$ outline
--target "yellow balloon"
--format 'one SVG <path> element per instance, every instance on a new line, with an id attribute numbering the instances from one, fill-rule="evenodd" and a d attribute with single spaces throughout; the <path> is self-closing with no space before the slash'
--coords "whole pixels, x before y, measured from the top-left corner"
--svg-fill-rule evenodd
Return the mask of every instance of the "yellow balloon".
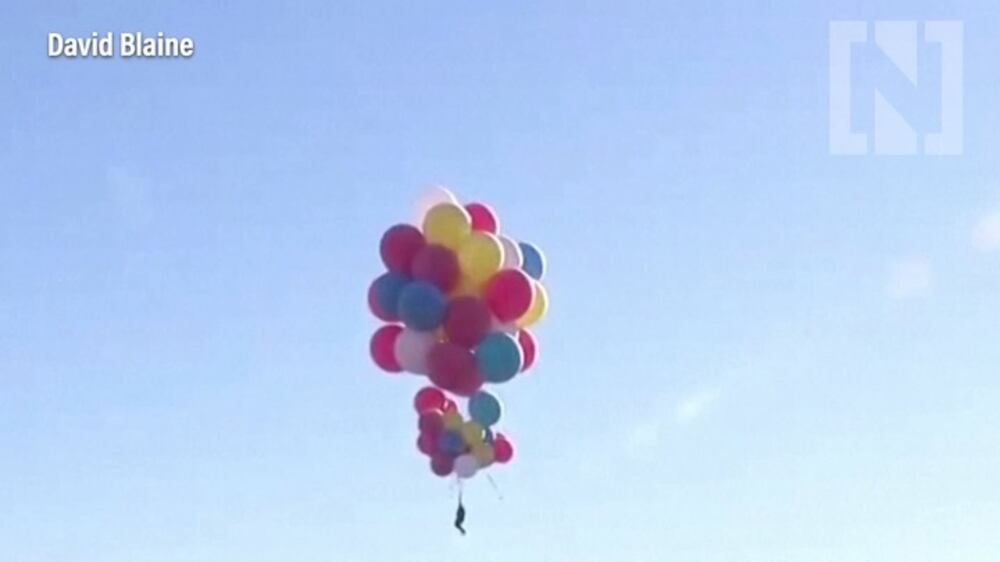
<path id="1" fill-rule="evenodd" d="M 454 297 L 463 296 L 481 296 L 483 284 L 475 282 L 464 276 L 462 276 L 454 289 L 451 290 L 450 296 Z"/>
<path id="2" fill-rule="evenodd" d="M 492 446 L 487 443 L 479 443 L 471 447 L 471 453 L 476 459 L 480 467 L 484 467 L 488 466 L 494 462 L 494 451 Z"/>
<path id="3" fill-rule="evenodd" d="M 443 419 L 445 428 L 452 430 L 459 430 L 463 427 L 464 421 L 460 413 L 455 411 L 444 412 Z"/>
<path id="4" fill-rule="evenodd" d="M 456 251 L 471 232 L 471 218 L 468 212 L 461 206 L 450 203 L 441 203 L 431 208 L 427 213 L 423 222 L 423 230 L 426 240 L 430 243 L 440 244 Z"/>
<path id="5" fill-rule="evenodd" d="M 543 285 L 538 281 L 533 281 L 533 296 L 531 305 L 529 309 L 517 322 L 518 327 L 528 327 L 535 324 L 546 314 L 548 306 L 548 299 L 547 292 Z"/>
<path id="6" fill-rule="evenodd" d="M 504 258 L 504 252 L 502 244 L 495 235 L 484 232 L 474 232 L 462 242 L 457 252 L 458 261 L 463 276 L 476 283 L 483 283 L 495 274 L 502 266 Z"/>
<path id="7" fill-rule="evenodd" d="M 482 443 L 484 435 L 484 430 L 482 426 L 476 422 L 471 420 L 462 424 L 460 431 L 466 443 L 471 446 Z"/>

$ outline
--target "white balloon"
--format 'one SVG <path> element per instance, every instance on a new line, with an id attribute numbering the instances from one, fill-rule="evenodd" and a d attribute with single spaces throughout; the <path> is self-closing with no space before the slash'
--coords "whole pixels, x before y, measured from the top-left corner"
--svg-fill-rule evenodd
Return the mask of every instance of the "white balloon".
<path id="1" fill-rule="evenodd" d="M 432 208 L 437 205 L 444 203 L 458 204 L 458 200 L 453 193 L 444 187 L 439 185 L 428 186 L 424 191 L 417 199 L 414 210 L 413 224 L 418 227 L 422 227 L 425 215 Z"/>
<path id="2" fill-rule="evenodd" d="M 519 329 L 516 322 L 509 322 L 505 323 L 500 321 L 495 316 L 491 314 L 491 319 L 490 332 L 502 332 L 513 335 L 516 334 Z"/>
<path id="3" fill-rule="evenodd" d="M 506 236 L 501 235 L 499 238 L 503 248 L 503 254 L 504 258 L 502 268 L 507 269 L 518 269 L 522 267 L 523 256 L 520 247 L 517 242 Z"/>
<path id="4" fill-rule="evenodd" d="M 408 328 L 404 328 L 395 341 L 394 348 L 395 357 L 400 366 L 406 371 L 417 374 L 428 374 L 429 370 L 427 363 L 427 358 L 430 350 L 436 342 L 436 336 L 431 332 L 421 332 Z"/>
<path id="5" fill-rule="evenodd" d="M 466 479 L 470 478 L 476 474 L 479 468 L 477 459 L 472 454 L 463 454 L 455 459 L 454 464 L 454 470 L 456 475 L 460 478 Z"/>

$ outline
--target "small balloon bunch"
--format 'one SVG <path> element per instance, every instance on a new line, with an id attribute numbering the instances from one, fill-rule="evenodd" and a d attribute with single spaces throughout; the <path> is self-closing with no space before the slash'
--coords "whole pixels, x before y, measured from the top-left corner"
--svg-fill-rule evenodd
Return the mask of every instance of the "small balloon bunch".
<path id="1" fill-rule="evenodd" d="M 469 418 L 465 419 L 457 410 L 454 403 L 438 388 L 430 386 L 421 389 L 415 396 L 414 406 L 418 414 L 419 436 L 417 442 L 418 450 L 429 457 L 432 473 L 444 477 L 454 472 L 459 478 L 467 479 L 495 462 L 508 463 L 513 456 L 513 446 L 503 433 L 494 433 L 492 427 L 501 417 L 502 406 L 497 398 L 488 392 L 478 391 L 470 397 L 468 404 Z"/>
<path id="2" fill-rule="evenodd" d="M 498 218 L 491 208 L 481 203 L 459 204 L 449 192 L 445 196 L 425 212 L 420 220 L 421 228 L 402 223 L 389 228 L 381 238 L 380 253 L 387 270 L 372 283 L 367 296 L 371 313 L 386 323 L 372 335 L 370 350 L 374 362 L 385 371 L 427 375 L 432 386 L 419 391 L 416 401 L 420 422 L 419 450 L 431 456 L 432 472 L 441 475 L 454 473 L 465 478 L 495 461 L 508 462 L 514 451 L 507 438 L 491 429 L 501 417 L 500 401 L 483 386 L 507 382 L 533 365 L 539 351 L 534 335 L 528 330 L 544 316 L 549 302 L 542 282 L 546 261 L 536 246 L 501 235 Z M 464 418 L 447 394 L 468 399 L 468 419 Z"/>

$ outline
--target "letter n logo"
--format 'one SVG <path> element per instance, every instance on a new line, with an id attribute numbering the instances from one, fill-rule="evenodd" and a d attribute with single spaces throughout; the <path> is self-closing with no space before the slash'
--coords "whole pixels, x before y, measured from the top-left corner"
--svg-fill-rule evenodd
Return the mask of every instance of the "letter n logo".
<path id="1" fill-rule="evenodd" d="M 921 134 L 897 109 L 877 86 L 873 93 L 871 132 L 874 142 L 869 144 L 869 133 L 854 131 L 852 127 L 852 59 L 856 45 L 868 47 L 869 39 L 869 23 L 864 21 L 831 21 L 829 27 L 829 152 L 835 155 L 865 155 L 870 153 L 872 143 L 876 155 L 919 155 L 922 141 L 923 153 L 929 155 L 959 155 L 963 150 L 963 24 L 959 21 L 928 21 L 923 23 L 923 40 L 925 44 L 939 44 L 941 53 L 939 129 Z M 914 89 L 919 85 L 918 68 L 919 64 L 918 21 L 875 21 L 874 26 L 874 45 Z M 869 47 L 864 52 L 869 55 L 874 50 Z"/>

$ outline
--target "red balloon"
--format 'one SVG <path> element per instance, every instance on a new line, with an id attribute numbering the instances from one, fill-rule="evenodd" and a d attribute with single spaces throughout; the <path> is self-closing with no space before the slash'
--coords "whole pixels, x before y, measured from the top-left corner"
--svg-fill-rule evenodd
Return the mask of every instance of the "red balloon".
<path id="1" fill-rule="evenodd" d="M 533 335 L 526 329 L 521 329 L 517 335 L 518 342 L 522 350 L 523 356 L 523 362 L 522 371 L 526 371 L 531 367 L 535 360 L 537 355 L 537 343 Z"/>
<path id="2" fill-rule="evenodd" d="M 370 310 L 375 316 L 381 320 L 388 322 L 397 320 L 387 313 L 379 306 L 375 289 L 375 283 L 373 282 L 369 288 L 367 297 L 368 299 L 368 305 Z"/>
<path id="3" fill-rule="evenodd" d="M 420 452 L 428 456 L 432 456 L 438 453 L 438 442 L 439 436 L 428 433 L 421 433 L 418 438 L 417 443 L 417 447 Z"/>
<path id="4" fill-rule="evenodd" d="M 463 397 L 469 397 L 482 388 L 484 381 L 477 371 L 470 374 L 455 382 L 454 388 L 449 389 L 456 394 Z"/>
<path id="5" fill-rule="evenodd" d="M 450 399 L 446 398 L 443 406 L 442 411 L 446 413 L 453 411 L 457 411 L 457 406 L 455 402 Z"/>
<path id="6" fill-rule="evenodd" d="M 399 372 L 403 370 L 395 358 L 394 348 L 396 339 L 402 331 L 402 327 L 397 325 L 385 325 L 377 330 L 372 336 L 370 344 L 370 353 L 375 363 L 384 370 L 390 372 Z"/>
<path id="7" fill-rule="evenodd" d="M 491 321 L 490 311 L 483 300 L 474 296 L 465 296 L 453 299 L 449 304 L 444 321 L 444 329 L 450 341 L 466 347 L 471 348 L 478 344 L 490 329 Z"/>
<path id="8" fill-rule="evenodd" d="M 421 389 L 417 392 L 414 398 L 414 406 L 417 412 L 421 414 L 428 411 L 435 410 L 447 411 L 445 407 L 449 401 L 442 391 L 434 387 L 429 386 Z"/>
<path id="9" fill-rule="evenodd" d="M 511 442 L 501 433 L 497 433 L 493 442 L 494 458 L 498 463 L 507 463 L 512 459 L 514 452 Z"/>
<path id="10" fill-rule="evenodd" d="M 390 271 L 409 274 L 412 262 L 417 252 L 426 245 L 424 235 L 414 226 L 406 224 L 398 224 L 389 228 L 384 234 L 380 243 L 380 252 L 383 261 Z"/>
<path id="11" fill-rule="evenodd" d="M 411 272 L 414 278 L 429 281 L 446 293 L 452 290 L 458 282 L 460 275 L 460 267 L 455 253 L 450 249 L 444 246 L 436 244 L 430 244 L 422 247 L 414 256 L 411 266 Z"/>
<path id="12" fill-rule="evenodd" d="M 442 454 L 435 454 L 431 459 L 430 463 L 432 472 L 437 475 L 443 477 L 448 476 L 452 472 L 454 464 L 454 460 L 449 456 Z"/>
<path id="13" fill-rule="evenodd" d="M 531 279 L 527 274 L 518 269 L 505 269 L 494 275 L 486 285 L 484 294 L 487 305 L 500 322 L 509 322 L 517 320 L 527 312 L 531 305 L 533 297 Z"/>
<path id="14" fill-rule="evenodd" d="M 464 380 L 476 374 L 476 360 L 471 351 L 457 344 L 449 342 L 439 342 L 432 347 L 428 355 L 428 363 L 430 380 L 437 386 L 446 390 L 453 390 Z"/>
<path id="15" fill-rule="evenodd" d="M 480 203 L 470 203 L 464 207 L 471 216 L 472 230 L 481 231 L 497 234 L 499 229 L 498 220 L 494 211 L 487 205 Z"/>
<path id="16" fill-rule="evenodd" d="M 436 436 L 444 429 L 444 421 L 442 412 L 439 410 L 433 409 L 435 410 L 427 410 L 421 413 L 418 420 L 418 426 L 421 432 L 424 433 Z"/>

